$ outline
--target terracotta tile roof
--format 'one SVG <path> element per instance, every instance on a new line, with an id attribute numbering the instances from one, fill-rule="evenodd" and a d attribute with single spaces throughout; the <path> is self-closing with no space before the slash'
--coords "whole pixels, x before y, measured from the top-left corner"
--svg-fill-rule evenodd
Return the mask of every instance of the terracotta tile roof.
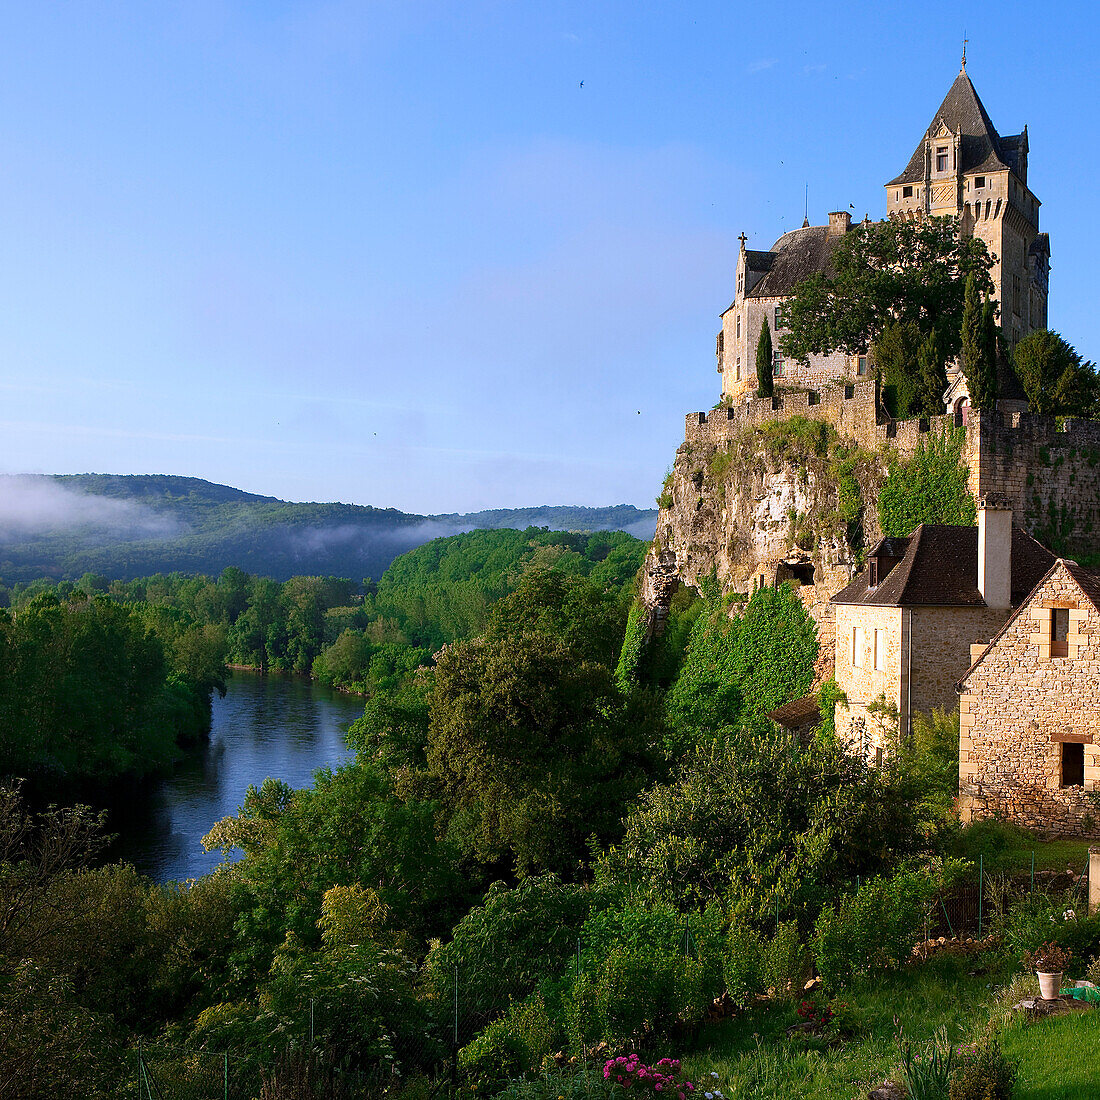
<path id="1" fill-rule="evenodd" d="M 939 130 L 941 121 L 954 133 L 961 133 L 961 171 L 965 172 L 1002 170 L 1015 165 L 1020 136 L 1001 140 L 966 72 L 961 71 L 938 109 L 904 171 L 885 186 L 890 186 L 925 181 L 925 139 Z"/>
<path id="2" fill-rule="evenodd" d="M 910 536 L 883 539 L 868 557 L 897 561 L 873 588 L 870 584 L 870 568 L 866 569 L 831 599 L 832 603 L 880 606 L 985 606 L 977 585 L 977 556 L 978 532 L 976 527 L 921 524 Z M 1020 528 L 1014 526 L 1012 534 L 1012 599 L 1014 604 L 1025 598 L 1055 561 L 1055 556 Z"/>

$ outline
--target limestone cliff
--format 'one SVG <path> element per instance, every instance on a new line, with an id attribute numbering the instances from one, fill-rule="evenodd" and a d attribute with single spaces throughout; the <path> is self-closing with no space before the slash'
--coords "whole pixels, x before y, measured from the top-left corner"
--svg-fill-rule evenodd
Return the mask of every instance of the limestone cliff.
<path id="1" fill-rule="evenodd" d="M 880 537 L 874 501 L 887 471 L 882 453 L 866 450 L 825 423 L 796 418 L 745 426 L 734 438 L 693 438 L 681 445 L 662 493 L 655 540 L 647 560 L 643 597 L 650 614 L 650 629 L 659 631 L 671 597 L 680 582 L 697 587 L 712 575 L 723 591 L 747 593 L 759 585 L 791 580 L 825 636 L 832 632 L 827 598 L 849 582 L 865 548 Z"/>

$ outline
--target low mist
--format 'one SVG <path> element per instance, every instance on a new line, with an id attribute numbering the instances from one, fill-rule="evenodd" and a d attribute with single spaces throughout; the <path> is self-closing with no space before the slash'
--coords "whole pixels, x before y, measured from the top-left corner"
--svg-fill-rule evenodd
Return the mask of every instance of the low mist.
<path id="1" fill-rule="evenodd" d="M 50 477 L 42 475 L 1 475 L 0 480 L 0 543 L 40 536 L 76 533 L 115 539 L 162 538 L 176 536 L 183 528 L 179 521 L 134 502 L 85 493 L 64 487 Z"/>

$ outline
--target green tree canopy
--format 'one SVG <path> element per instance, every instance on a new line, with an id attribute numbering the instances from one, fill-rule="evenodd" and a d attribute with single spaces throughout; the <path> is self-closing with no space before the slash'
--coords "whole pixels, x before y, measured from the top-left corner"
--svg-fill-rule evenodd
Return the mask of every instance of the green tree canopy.
<path id="1" fill-rule="evenodd" d="M 1094 363 L 1083 360 L 1079 353 L 1055 331 L 1040 330 L 1028 334 L 1017 344 L 1013 354 L 1014 369 L 1026 393 L 1030 410 L 1039 414 L 1096 417 L 1100 398 L 1100 380 Z"/>
<path id="2" fill-rule="evenodd" d="M 957 355 L 963 310 L 964 280 L 972 272 L 980 291 L 993 291 L 988 272 L 991 262 L 983 242 L 978 237 L 961 237 L 956 218 L 931 218 L 916 222 L 894 220 L 856 225 L 834 248 L 830 273 L 813 275 L 796 288 L 784 311 L 789 331 L 780 339 L 783 353 L 805 362 L 810 355 L 843 351 L 851 355 L 865 353 L 891 323 L 914 323 L 923 338 L 936 329 L 945 338 L 945 360 Z"/>

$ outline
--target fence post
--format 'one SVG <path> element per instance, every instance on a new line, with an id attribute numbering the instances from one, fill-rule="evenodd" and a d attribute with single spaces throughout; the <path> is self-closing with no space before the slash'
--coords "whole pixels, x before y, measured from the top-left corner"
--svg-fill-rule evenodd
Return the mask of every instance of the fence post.
<path id="1" fill-rule="evenodd" d="M 451 1080 L 452 1086 L 457 1085 L 457 1061 L 459 1034 L 458 1010 L 459 1002 L 458 982 L 459 978 L 458 967 L 456 963 L 454 970 L 453 1026 L 452 1045 Z"/>
<path id="2" fill-rule="evenodd" d="M 984 858 L 982 853 L 979 853 L 979 887 L 978 910 L 978 939 L 982 940 L 983 909 L 984 889 Z"/>
<path id="3" fill-rule="evenodd" d="M 1100 913 L 1100 848 L 1090 846 L 1089 851 L 1088 889 L 1088 912 L 1090 916 Z"/>

